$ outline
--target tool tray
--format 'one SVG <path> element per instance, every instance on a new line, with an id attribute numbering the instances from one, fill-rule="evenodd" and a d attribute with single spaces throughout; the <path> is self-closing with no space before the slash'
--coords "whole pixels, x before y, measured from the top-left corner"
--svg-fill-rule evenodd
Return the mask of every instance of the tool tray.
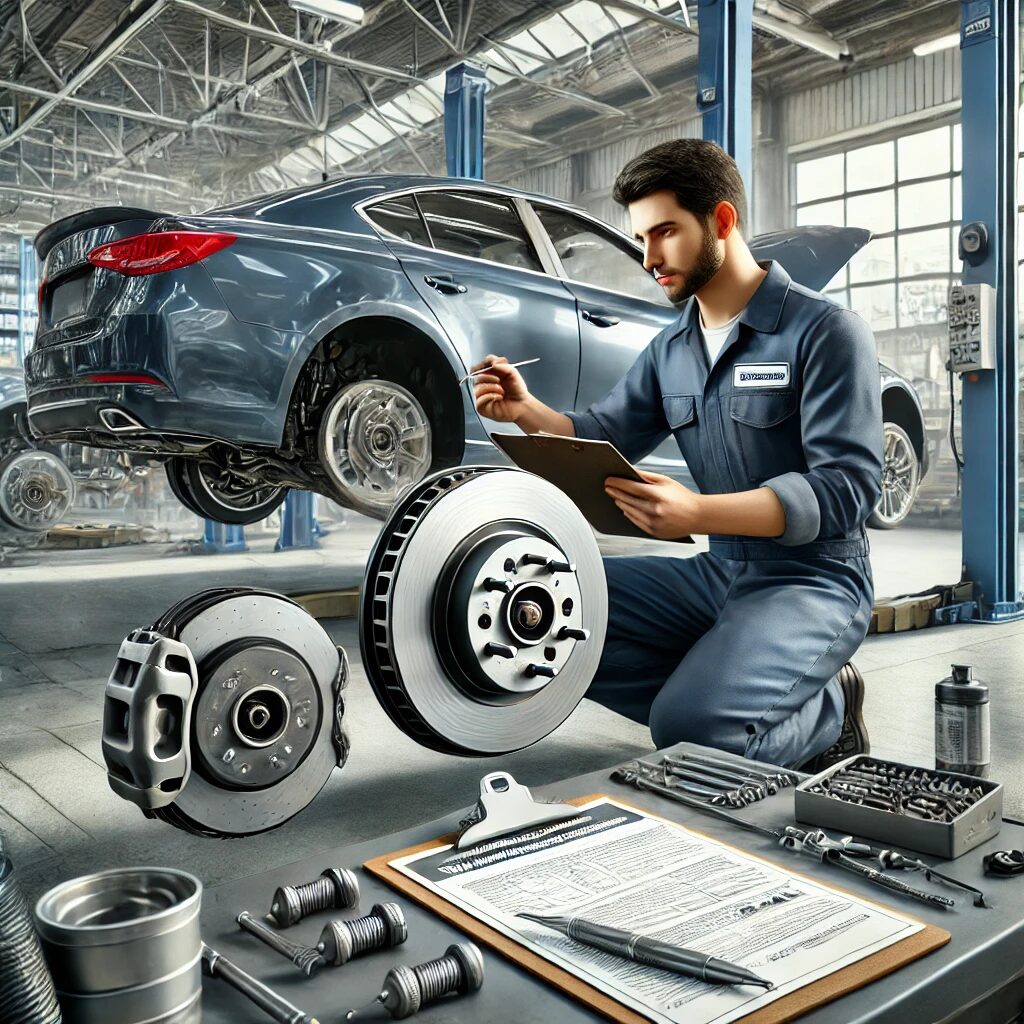
<path id="1" fill-rule="evenodd" d="M 860 754 L 835 764 L 826 770 L 799 783 L 794 790 L 795 817 L 798 822 L 834 829 L 848 834 L 877 840 L 910 850 L 952 860 L 996 835 L 1002 823 L 1003 784 L 964 774 L 928 769 Z M 984 795 L 951 821 L 928 820 L 905 813 L 858 804 L 810 790 L 850 769 L 863 764 L 880 765 L 909 773 L 926 771 L 929 777 L 951 784 L 958 782 L 966 788 L 980 788 Z"/>

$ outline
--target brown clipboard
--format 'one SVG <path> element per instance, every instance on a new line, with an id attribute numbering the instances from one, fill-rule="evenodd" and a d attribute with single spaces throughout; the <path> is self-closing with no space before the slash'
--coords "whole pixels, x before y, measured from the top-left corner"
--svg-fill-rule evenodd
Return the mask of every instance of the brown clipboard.
<path id="1" fill-rule="evenodd" d="M 614 445 L 607 442 L 546 433 L 526 434 L 491 433 L 492 440 L 517 466 L 547 480 L 563 491 L 577 506 L 594 529 L 604 534 L 653 539 L 628 519 L 603 489 L 606 477 L 619 477 L 643 483 L 643 478 Z M 692 536 L 677 538 L 678 542 L 693 543 Z"/>
<path id="2" fill-rule="evenodd" d="M 450 834 L 419 845 L 371 859 L 363 865 L 366 870 L 397 890 L 579 1002 L 619 1024 L 649 1024 L 650 1019 L 599 990 L 452 904 L 415 880 L 391 867 L 389 861 L 455 843 L 456 835 Z M 922 930 L 888 947 L 805 986 L 738 1020 L 734 1024 L 784 1024 L 817 1007 L 864 986 L 950 942 L 950 932 L 927 923 Z M 786 873 L 888 910 L 892 908 L 787 867 Z M 718 839 L 642 808 L 632 807 L 638 812 L 720 843 Z M 601 799 L 612 800 L 627 807 L 634 806 L 616 796 L 597 794 L 564 801 L 577 806 Z M 778 870 L 780 866 L 757 855 L 723 843 Z"/>

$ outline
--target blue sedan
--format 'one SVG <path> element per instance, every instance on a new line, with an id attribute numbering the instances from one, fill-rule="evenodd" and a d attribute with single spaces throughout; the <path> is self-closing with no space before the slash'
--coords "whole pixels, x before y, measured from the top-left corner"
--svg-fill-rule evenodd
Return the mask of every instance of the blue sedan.
<path id="1" fill-rule="evenodd" d="M 555 409 L 582 409 L 611 389 L 653 335 L 677 317 L 628 237 L 579 209 L 553 199 L 468 180 L 374 175 L 301 188 L 186 217 L 130 208 L 102 208 L 71 216 L 46 227 L 35 240 L 44 274 L 38 334 L 26 366 L 30 426 L 37 437 L 145 453 L 164 459 L 171 486 L 182 502 L 201 516 L 233 524 L 257 521 L 278 506 L 288 488 L 312 489 L 365 514 L 384 518 L 401 492 L 430 471 L 467 462 L 501 461 L 473 404 L 471 387 L 458 382 L 488 352 L 541 361 L 526 371 L 532 393 Z M 908 511 L 925 464 L 924 428 L 918 398 L 904 378 L 882 369 L 890 495 L 879 525 L 895 525 Z M 804 228 L 754 241 L 760 258 L 779 258 L 795 280 L 821 288 L 870 236 L 860 229 Z M 675 445 L 666 442 L 643 464 L 687 481 L 686 468 Z"/>

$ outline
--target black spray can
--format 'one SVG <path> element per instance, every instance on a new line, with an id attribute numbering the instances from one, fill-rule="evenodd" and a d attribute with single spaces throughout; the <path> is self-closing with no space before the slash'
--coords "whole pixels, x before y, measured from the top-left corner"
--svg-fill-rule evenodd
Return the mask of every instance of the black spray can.
<path id="1" fill-rule="evenodd" d="M 986 685 L 972 678 L 972 667 L 964 665 L 952 665 L 952 675 L 935 684 L 935 760 L 937 769 L 987 777 L 990 764 L 990 718 L 989 691 Z"/>

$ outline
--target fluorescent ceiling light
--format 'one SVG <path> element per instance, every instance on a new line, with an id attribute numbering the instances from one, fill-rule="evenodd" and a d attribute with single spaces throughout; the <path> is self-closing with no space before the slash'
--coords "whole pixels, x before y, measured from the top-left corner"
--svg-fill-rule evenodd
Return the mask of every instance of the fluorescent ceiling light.
<path id="1" fill-rule="evenodd" d="M 959 45 L 960 39 L 960 33 L 958 32 L 950 33 L 914 46 L 913 53 L 917 56 L 925 56 L 932 53 Z"/>
<path id="2" fill-rule="evenodd" d="M 752 23 L 760 29 L 837 61 L 850 61 L 851 55 L 847 43 L 839 41 L 821 29 L 806 28 L 782 21 L 775 17 L 755 11 L 752 16 Z"/>
<path id="3" fill-rule="evenodd" d="M 353 25 L 362 25 L 364 14 L 361 3 L 350 0 L 287 0 L 288 5 L 296 10 L 328 20 L 342 22 Z"/>

